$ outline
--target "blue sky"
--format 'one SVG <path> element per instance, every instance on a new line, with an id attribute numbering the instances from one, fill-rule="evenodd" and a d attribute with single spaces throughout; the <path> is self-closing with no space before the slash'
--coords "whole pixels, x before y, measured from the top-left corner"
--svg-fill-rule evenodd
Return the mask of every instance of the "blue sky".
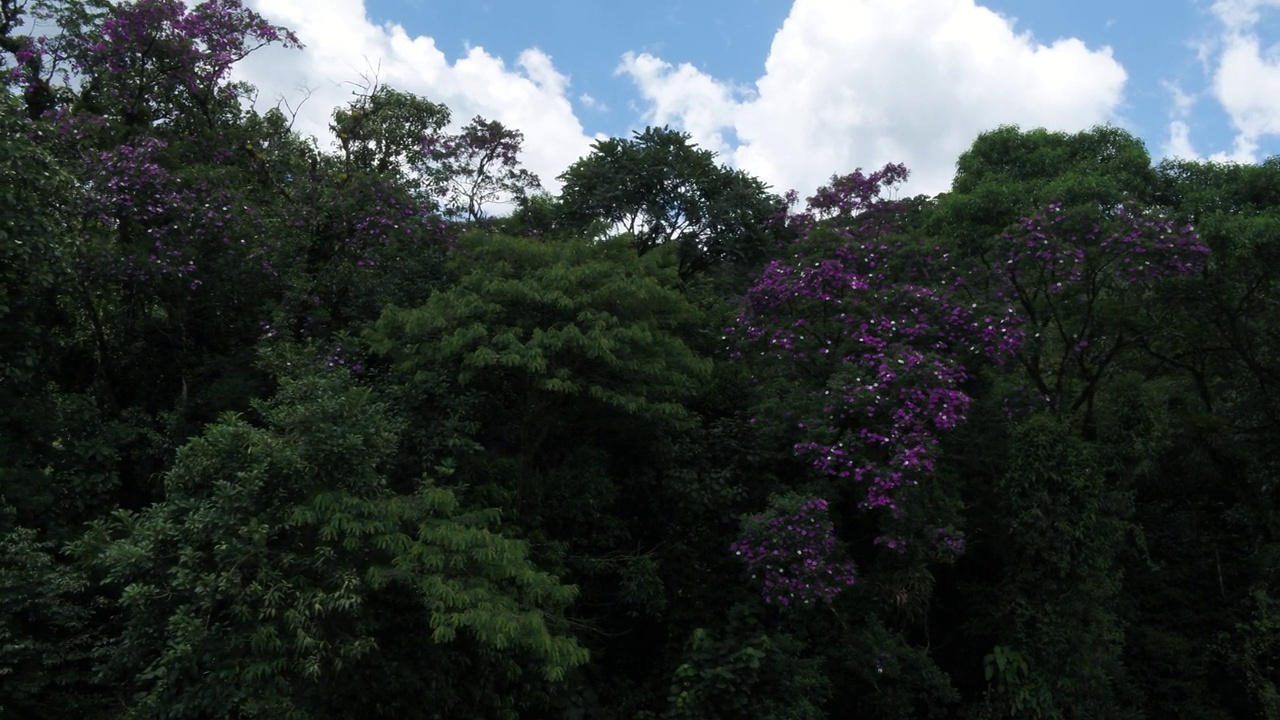
<path id="1" fill-rule="evenodd" d="M 647 52 L 676 63 L 688 62 L 711 75 L 738 84 L 750 84 L 762 73 L 773 37 L 790 11 L 791 2 L 778 0 L 657 0 L 643 4 L 643 10 L 604 0 L 554 0 L 548 3 L 517 0 L 487 0 L 473 4 L 424 0 L 373 0 L 367 4 L 369 15 L 379 22 L 399 22 L 409 31 L 433 36 L 446 55 L 461 56 L 469 46 L 480 46 L 499 57 L 514 58 L 527 48 L 536 47 L 551 55 L 558 69 L 571 77 L 574 105 L 589 131 L 619 136 L 644 123 L 635 105 L 641 101 L 633 83 L 615 73 L 625 52 Z M 584 94 L 603 104 L 603 108 L 582 101 Z"/>
<path id="2" fill-rule="evenodd" d="M 324 137 L 327 112 L 346 99 L 361 72 L 449 105 L 461 121 L 479 113 L 525 132 L 529 165 L 554 189 L 554 177 L 601 136 L 622 135 L 648 124 L 669 124 L 689 130 L 700 143 L 775 186 L 810 191 L 831 174 L 901 161 L 914 170 L 911 192 L 944 191 L 956 158 L 980 131 L 1006 123 L 1075 131 L 1103 121 L 1118 124 L 1143 139 L 1154 157 L 1174 156 L 1255 162 L 1280 151 L 1280 0 L 659 0 L 638 4 L 588 0 L 474 0 L 466 3 L 408 0 L 248 0 L 261 13 L 298 31 L 309 48 L 301 53 L 270 52 L 247 61 L 243 77 L 262 87 L 264 102 L 310 94 L 298 127 Z"/>

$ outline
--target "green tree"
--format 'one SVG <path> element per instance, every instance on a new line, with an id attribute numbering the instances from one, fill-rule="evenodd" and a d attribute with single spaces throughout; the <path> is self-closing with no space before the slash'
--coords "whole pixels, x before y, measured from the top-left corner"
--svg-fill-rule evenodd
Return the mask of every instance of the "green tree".
<path id="1" fill-rule="evenodd" d="M 938 196 L 934 232 L 947 235 L 970 254 L 981 250 L 1019 217 L 1030 216 L 1055 200 L 1071 211 L 1094 215 L 1129 202 L 1146 203 L 1153 199 L 1157 178 L 1144 144 L 1130 133 L 1115 127 L 1101 126 L 1079 133 L 1051 132 L 1043 129 L 1023 130 L 1015 126 L 1004 126 L 981 134 L 959 159 L 951 190 Z"/>
<path id="2" fill-rule="evenodd" d="M 262 425 L 229 414 L 183 447 L 165 479 L 165 500 L 139 513 L 121 512 L 96 524 L 74 548 L 116 599 L 121 626 L 102 668 L 102 678 L 119 689 L 129 717 L 267 716 L 272 717 L 516 717 L 521 677 L 554 681 L 587 659 L 584 651 L 556 630 L 557 617 L 575 593 L 530 563 L 525 545 L 494 532 L 495 511 L 461 511 L 453 494 L 426 481 L 410 495 L 390 492 L 382 469 L 395 451 L 399 426 L 365 388 L 354 386 L 345 371 L 312 370 L 306 355 L 287 353 L 275 357 L 281 390 L 268 402 L 254 404 Z M 389 694 L 376 692 L 388 663 L 397 668 Z M 407 688 L 397 683 L 415 673 L 420 681 Z M 406 631 L 416 635 L 412 644 L 395 639 Z"/>
<path id="3" fill-rule="evenodd" d="M 64 289 L 73 281 L 72 264 L 75 254 L 70 207 L 76 195 L 74 179 L 30 137 L 32 126 L 23 116 L 19 101 L 6 93 L 0 105 L 0 203 L 0 449 L 0 497 L 17 507 L 19 524 L 35 523 L 40 516 L 47 516 L 58 496 L 43 476 L 56 426 L 55 400 L 48 391 L 49 365 L 60 355 L 57 328 L 67 325 L 70 311 Z"/>
<path id="4" fill-rule="evenodd" d="M 484 217 L 484 206 L 494 203 L 522 203 L 531 194 L 541 189 L 541 182 L 532 172 L 519 166 L 519 156 L 523 143 L 523 133 L 477 116 L 457 133 L 436 139 L 428 149 L 428 157 L 435 162 L 436 192 L 443 198 L 444 206 L 449 214 L 464 221 L 475 222 Z"/>
<path id="5" fill-rule="evenodd" d="M 1118 611 L 1122 588 L 1119 552 L 1124 542 L 1132 499 L 1116 487 L 1093 447 L 1074 436 L 1069 427 L 1047 414 L 1035 414 L 1013 430 L 1007 469 L 986 500 L 998 504 L 1000 515 L 1008 519 L 1001 535 L 989 538 L 993 551 L 1003 557 L 1004 580 L 989 594 L 993 612 L 990 621 L 1000 637 L 987 659 L 988 710 L 973 717 L 1093 718 L 1133 716 L 1122 704 L 1123 694 L 1117 687 L 1123 677 L 1122 651 L 1123 633 Z"/>
<path id="6" fill-rule="evenodd" d="M 343 172 L 348 175 L 368 173 L 382 177 L 398 175 L 419 184 L 424 191 L 430 179 L 420 174 L 420 164 L 425 152 L 424 144 L 438 136 L 449 123 L 451 115 L 447 107 L 412 94 L 379 84 L 374 81 L 346 107 L 335 110 L 330 128 L 337 138 L 341 153 Z"/>
<path id="7" fill-rule="evenodd" d="M 1280 236 L 1276 201 L 1280 196 L 1280 163 L 1274 158 L 1256 166 L 1170 160 L 1160 166 L 1160 199 L 1181 222 L 1193 222 L 1212 253 L 1204 274 L 1151 300 L 1152 311 L 1163 311 L 1167 320 L 1142 346 L 1154 368 L 1177 380 L 1181 391 L 1167 407 L 1169 434 L 1140 489 L 1138 513 L 1148 538 L 1150 561 L 1132 571 L 1139 594 L 1134 611 L 1148 619 L 1130 650 L 1135 670 L 1149 689 L 1154 712 L 1176 711 L 1188 717 L 1274 716 L 1274 691 L 1267 667 L 1274 662 L 1274 625 L 1271 604 L 1278 591 L 1273 572 L 1279 553 L 1275 476 L 1280 464 L 1273 439 L 1277 428 L 1276 324 L 1280 307 L 1276 273 Z M 1176 708 L 1164 699 L 1173 695 L 1195 699 Z"/>
<path id="8" fill-rule="evenodd" d="M 681 403 L 692 396 L 709 375 L 711 362 L 697 355 L 680 336 L 701 322 L 701 313 L 676 290 L 674 272 L 657 266 L 656 258 L 638 259 L 620 240 L 596 245 L 575 241 L 539 241 L 475 233 L 464 237 L 450 259 L 453 281 L 419 308 L 386 310 L 370 340 L 375 351 L 390 358 L 401 375 L 460 387 L 475 400 L 469 419 L 480 427 L 475 440 L 519 461 L 514 475 L 524 502 L 535 508 L 544 489 L 537 472 L 560 463 L 587 437 L 639 438 L 669 428 L 687 427 L 696 420 Z"/>
<path id="9" fill-rule="evenodd" d="M 702 627 L 693 631 L 679 666 L 675 669 L 664 720 L 820 720 L 827 717 L 821 708 L 831 694 L 830 682 L 822 670 L 821 661 L 807 652 L 804 644 L 786 633 L 765 631 L 757 618 L 744 617 L 740 607 L 729 625 L 727 637 L 718 637 Z"/>
<path id="10" fill-rule="evenodd" d="M 605 717 L 630 717 L 661 689 L 663 652 L 669 641 L 663 614 L 676 597 L 665 581 L 688 574 L 676 563 L 687 554 L 689 540 L 664 520 L 677 493 L 666 486 L 678 480 L 669 474 L 681 456 L 673 440 L 697 431 L 700 420 L 690 406 L 707 385 L 713 365 L 690 346 L 703 329 L 706 316 L 679 291 L 670 248 L 638 256 L 625 241 L 535 240 L 475 232 L 463 237 L 449 258 L 450 281 L 418 308 L 389 308 L 369 337 L 378 373 L 384 373 L 413 428 L 407 439 L 403 477 L 419 472 L 415 464 L 446 467 L 465 504 L 497 504 L 534 545 L 539 559 L 582 588 L 581 600 L 572 610 L 579 637 L 603 658 L 583 672 L 584 694 L 602 699 L 604 706 L 582 701 Z"/>
<path id="11" fill-rule="evenodd" d="M 84 574 L 60 557 L 54 542 L 43 540 L 36 530 L 13 526 L 13 510 L 0 505 L 0 688 L 0 717 L 64 717 L 109 718 L 110 695 L 93 684 L 90 669 L 95 647 L 102 640 L 87 593 L 88 581 Z"/>
<path id="12" fill-rule="evenodd" d="M 765 184 L 743 172 L 717 164 L 714 153 L 691 144 L 689 134 L 652 126 L 628 139 L 613 138 L 596 142 L 591 153 L 575 163 L 559 177 L 564 183 L 561 195 L 563 220 L 574 227 L 587 228 L 602 220 L 612 232 L 625 233 L 635 250 L 641 254 L 667 244 L 678 247 L 679 273 L 684 280 L 717 264 L 735 265 L 750 272 L 774 250 L 770 223 L 783 211 L 781 200 L 769 193 Z"/>

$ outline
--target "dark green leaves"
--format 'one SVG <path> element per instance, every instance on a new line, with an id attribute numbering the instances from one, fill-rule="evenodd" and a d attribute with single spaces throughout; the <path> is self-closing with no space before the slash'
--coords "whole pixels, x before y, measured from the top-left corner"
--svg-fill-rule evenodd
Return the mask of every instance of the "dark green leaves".
<path id="1" fill-rule="evenodd" d="M 236 712 L 287 717 L 344 717 L 360 708 L 327 705 L 325 698 L 349 695 L 349 688 L 376 683 L 365 663 L 403 611 L 417 612 L 427 621 L 419 643 L 449 645 L 467 637 L 480 648 L 520 651 L 532 662 L 526 667 L 554 681 L 587 658 L 584 651 L 549 625 L 575 593 L 530 564 L 524 544 L 495 533 L 493 513 L 463 511 L 451 493 L 426 482 L 411 496 L 388 492 L 380 467 L 395 447 L 396 425 L 364 389 L 351 386 L 343 372 L 283 377 L 280 395 L 259 408 L 266 423 L 259 427 L 229 415 L 182 449 L 166 480 L 166 500 L 139 513 L 120 512 L 114 519 L 99 522 L 75 549 L 120 592 L 118 609 L 123 626 L 105 671 L 136 693 L 130 716 L 202 717 Z M 380 698 L 382 704 L 408 703 L 410 698 Z M 423 663 L 427 657 L 403 657 L 403 663 Z"/>
<path id="2" fill-rule="evenodd" d="M 698 322 L 701 314 L 673 287 L 673 279 L 634 256 L 622 243 L 544 242 L 477 234 L 463 239 L 452 265 L 459 278 L 448 290 L 434 294 L 421 309 L 388 309 L 373 336 L 375 348 L 393 357 L 403 372 L 419 372 L 429 367 L 443 367 L 460 385 L 487 388 L 506 386 L 527 402 L 528 421 L 546 424 L 553 416 L 545 415 L 566 402 L 595 404 L 632 419 L 680 424 L 690 419 L 680 403 L 709 376 L 710 364 L 689 348 L 680 336 Z"/>
<path id="3" fill-rule="evenodd" d="M 769 195 L 764 184 L 745 173 L 716 164 L 714 153 L 691 145 L 689 135 L 666 128 L 648 128 L 628 140 L 614 138 L 596 143 L 591 154 L 575 163 L 560 177 L 564 184 L 561 198 L 565 220 L 584 229 L 602 221 L 611 233 L 623 233 L 638 252 L 645 253 L 664 244 L 678 247 L 680 276 L 685 279 L 716 264 L 726 263 L 750 266 L 760 262 L 772 248 L 768 223 L 782 208 L 779 200 Z"/>

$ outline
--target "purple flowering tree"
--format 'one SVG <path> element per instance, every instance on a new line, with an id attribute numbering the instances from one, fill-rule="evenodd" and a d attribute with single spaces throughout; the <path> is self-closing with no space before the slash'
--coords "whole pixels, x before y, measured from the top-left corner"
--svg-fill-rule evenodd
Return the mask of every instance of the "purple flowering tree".
<path id="1" fill-rule="evenodd" d="M 440 133 L 424 139 L 422 150 L 428 174 L 434 179 L 433 190 L 440 199 L 446 214 L 464 221 L 475 222 L 484 216 L 484 206 L 495 203 L 519 202 L 541 189 L 541 184 L 536 175 L 518 164 L 523 141 L 523 133 L 478 116 L 456 133 Z"/>
<path id="2" fill-rule="evenodd" d="M 957 292 L 962 279 L 937 276 L 949 258 L 944 252 L 890 237 L 897 224 L 895 205 L 881 196 L 887 188 L 906 178 L 906 168 L 892 165 L 868 176 L 858 172 L 836 179 L 810 199 L 806 210 L 785 220 L 801 237 L 789 259 L 771 262 L 747 294 L 737 325 L 727 330 L 736 339 L 735 356 L 751 362 L 761 383 L 777 378 L 801 379 L 804 392 L 790 396 L 781 411 L 797 432 L 792 445 L 833 493 L 847 494 L 852 487 L 857 506 L 881 519 L 875 544 L 897 554 L 906 551 L 910 534 L 927 541 L 934 554 L 951 555 L 963 548 L 961 538 L 932 520 L 928 508 L 911 509 L 904 498 L 936 471 L 939 437 L 965 420 L 971 399 L 965 389 L 973 363 L 1002 363 L 1019 349 L 1023 338 L 1020 316 L 1012 306 L 994 309 L 963 301 Z M 811 578 L 813 573 L 841 578 L 835 585 L 811 584 L 808 599 L 830 600 L 841 585 L 852 582 L 852 569 L 829 558 L 830 550 L 778 555 L 773 551 L 794 542 L 790 510 L 774 507 L 773 516 L 749 527 L 736 549 L 753 572 L 765 577 L 766 601 L 778 602 L 777 586 L 795 590 L 780 578 Z M 804 505 L 808 514 L 828 509 L 824 503 Z"/>
<path id="3" fill-rule="evenodd" d="M 1082 216 L 1069 212 L 1062 203 L 1052 202 L 1040 213 L 1023 219 L 1004 233 L 989 260 L 971 276 L 970 288 L 1016 309 L 1026 323 L 1026 343 L 1017 356 L 1026 381 L 1039 395 L 1040 405 L 1060 415 L 1082 413 L 1086 429 L 1091 425 L 1094 401 L 1100 386 L 1121 355 L 1163 322 L 1152 314 L 1151 294 L 1163 283 L 1203 272 L 1210 252 L 1191 227 L 1177 225 L 1161 212 L 1128 205 Z"/>
<path id="4" fill-rule="evenodd" d="M 1121 351 L 1156 319 L 1139 317 L 1138 308 L 1155 283 L 1202 271 L 1208 251 L 1190 228 L 1177 226 L 1159 213 L 1130 206 L 1116 207 L 1087 223 L 1071 218 L 1057 202 L 1005 232 L 987 261 L 971 271 L 942 248 L 897 235 L 901 206 L 882 194 L 908 176 L 903 166 L 891 165 L 869 175 L 858 172 L 836 178 L 809 200 L 806 209 L 782 220 L 799 238 L 789 259 L 771 262 L 749 291 L 737 325 L 727 330 L 735 338 L 735 356 L 751 361 L 761 383 L 772 377 L 805 379 L 808 390 L 781 400 L 775 410 L 794 426 L 793 449 L 836 488 L 856 487 L 857 508 L 877 513 L 880 523 L 875 545 L 903 554 L 911 534 L 945 556 L 959 552 L 964 544 L 959 535 L 928 521 L 929 509 L 911 508 L 907 498 L 937 471 L 939 438 L 965 420 L 972 400 L 966 389 L 975 368 L 985 362 L 1001 367 L 1014 357 L 1016 370 L 1039 398 L 1012 398 L 1031 410 L 1048 403 L 1059 413 L 1083 412 L 1087 427 L 1096 390 Z M 745 562 L 760 574 L 759 528 L 755 529 L 755 552 L 744 553 Z"/>
<path id="5" fill-rule="evenodd" d="M 418 190 L 446 216 L 465 221 L 481 219 L 485 204 L 518 201 L 541 187 L 538 178 L 518 163 L 524 139 L 522 133 L 478 116 L 455 132 L 449 129 L 452 114 L 445 105 L 368 80 L 367 86 L 348 107 L 336 109 L 330 128 L 338 138 L 343 175 L 353 177 L 368 172 L 384 178 L 391 177 Z"/>
<path id="6" fill-rule="evenodd" d="M 744 525 L 742 538 L 729 548 L 752 569 L 753 577 L 761 579 L 764 601 L 781 606 L 819 602 L 830 602 L 843 588 L 855 583 L 855 568 L 851 562 L 841 562 L 837 557 L 837 542 L 831 520 L 827 514 L 828 502 L 820 498 L 807 499 L 791 495 L 774 501 L 766 513 L 754 515 Z"/>
<path id="7" fill-rule="evenodd" d="M 57 25 L 60 34 L 6 42 L 9 83 L 26 87 L 29 113 L 43 121 L 32 125 L 29 134 L 79 173 L 86 200 L 80 207 L 84 221 L 81 267 L 117 278 L 129 287 L 167 277 L 194 291 L 204 284 L 202 255 L 238 269 L 247 266 L 270 271 L 269 252 L 257 238 L 261 231 L 260 204 L 245 202 L 244 179 L 230 169 L 243 163 L 242 133 L 233 128 L 244 88 L 227 80 L 233 64 L 267 44 L 301 47 L 295 34 L 271 24 L 236 0 L 211 0 L 189 7 L 179 0 L 144 0 L 126 5 L 88 0 L 80 2 L 32 2 L 30 16 Z M 42 106 L 32 107 L 32 90 L 47 89 Z"/>
<path id="8" fill-rule="evenodd" d="M 153 124 L 203 118 L 209 124 L 226 112 L 227 102 L 237 100 L 246 88 L 226 80 L 233 65 L 261 47 L 278 42 L 286 47 L 302 47 L 294 33 L 273 25 L 237 0 L 208 0 L 190 7 L 180 0 L 143 0 L 121 4 L 95 0 L 33 3 L 32 16 L 54 23 L 62 33 L 13 44 L 8 81 L 24 87 L 28 94 L 43 88 L 48 92 L 56 80 L 61 82 L 61 99 L 73 99 L 89 114 L 119 118 L 125 128 L 143 128 Z M 73 76 L 82 81 L 74 92 L 70 91 Z M 57 109 L 51 100 L 40 111 Z"/>

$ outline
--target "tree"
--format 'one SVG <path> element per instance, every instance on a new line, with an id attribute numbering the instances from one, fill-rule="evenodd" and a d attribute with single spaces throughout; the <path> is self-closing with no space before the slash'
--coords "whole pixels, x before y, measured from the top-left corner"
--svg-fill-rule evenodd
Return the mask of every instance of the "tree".
<path id="1" fill-rule="evenodd" d="M 581 587 L 581 600 L 571 610 L 580 639 L 602 658 L 585 670 L 579 691 L 607 700 L 597 711 L 629 718 L 662 690 L 664 648 L 671 642 L 663 612 L 679 601 L 667 579 L 698 583 L 680 563 L 699 545 L 670 520 L 672 499 L 693 495 L 694 489 L 669 487 L 684 480 L 672 444 L 698 431 L 700 419 L 690 404 L 706 387 L 713 366 L 690 342 L 706 324 L 705 315 L 679 290 L 676 274 L 658 251 L 639 258 L 623 241 L 537 240 L 474 232 L 463 236 L 450 258 L 450 282 L 417 308 L 388 308 L 367 341 L 374 351 L 370 363 L 392 388 L 388 390 L 411 423 L 401 476 L 411 476 L 420 466 L 444 468 L 465 505 L 499 505 L 507 521 L 533 543 L 538 560 Z M 697 512 L 680 513 L 694 523 Z"/>
<path id="2" fill-rule="evenodd" d="M 760 411 L 783 428 L 783 435 L 835 492 L 857 498 L 856 506 L 881 518 L 876 544 L 901 554 L 920 539 L 924 548 L 963 543 L 941 526 L 916 525 L 910 532 L 925 534 L 913 539 L 900 520 L 917 513 L 906 499 L 936 470 L 938 438 L 965 421 L 971 398 L 965 391 L 972 371 L 985 357 L 998 363 L 1016 352 L 1023 340 L 1016 312 L 976 310 L 949 291 L 956 285 L 946 277 L 929 277 L 939 263 L 925 247 L 923 260 L 913 243 L 889 237 L 892 227 L 879 198 L 881 187 L 900 175 L 889 170 L 870 180 L 855 178 L 819 192 L 806 215 L 791 222 L 805 233 L 790 259 L 770 262 L 748 293 L 734 333 L 734 354 L 750 364 L 763 389 Z M 838 205 L 847 209 L 815 224 L 815 215 Z M 860 207 L 876 219 L 868 223 L 853 212 Z M 834 199 L 857 188 L 857 197 Z"/>
<path id="3" fill-rule="evenodd" d="M 519 203 L 541 188 L 541 183 L 533 173 L 519 166 L 519 155 L 523 141 L 522 133 L 505 127 L 500 123 L 477 116 L 457 133 L 431 139 L 426 149 L 427 158 L 435 163 L 436 193 L 442 197 L 446 213 L 463 221 L 474 222 L 484 217 L 483 206 L 496 202 Z"/>
<path id="4" fill-rule="evenodd" d="M 424 155 L 424 145 L 435 141 L 449 123 L 451 114 L 448 108 L 415 95 L 380 84 L 375 80 L 347 107 L 334 110 L 330 129 L 336 135 L 341 152 L 343 172 L 349 176 L 358 173 L 366 173 L 381 177 L 394 177 L 409 181 L 426 192 L 438 182 L 430 171 L 424 172 L 420 164 Z"/>
<path id="5" fill-rule="evenodd" d="M 190 8 L 181 0 L 147 0 L 121 5 L 102 0 L 72 0 L 68 2 L 36 1 L 31 9 L 39 17 L 54 21 L 62 34 L 49 38 L 40 38 L 15 52 L 19 70 L 11 80 L 25 85 L 31 116 L 38 117 L 67 101 L 68 93 L 52 89 L 52 78 L 60 76 L 80 112 L 119 120 L 115 129 L 126 135 L 158 125 L 177 125 L 198 121 L 209 127 L 234 107 L 246 89 L 242 84 L 226 82 L 233 65 L 261 47 L 278 42 L 286 47 L 302 47 L 296 35 L 284 28 L 271 25 L 237 0 L 207 0 Z M 71 73 L 80 77 L 79 87 L 71 91 Z"/>
<path id="6" fill-rule="evenodd" d="M 67 323 L 68 303 L 61 289 L 74 282 L 72 265 L 75 254 L 70 208 L 76 193 L 73 178 L 28 135 L 33 129 L 15 98 L 7 94 L 0 103 L 0 164 L 0 303 L 0 458 L 0 496 L 18 508 L 20 524 L 36 523 L 57 501 L 57 493 L 40 480 L 40 469 L 50 461 L 49 445 L 55 424 L 55 398 L 48 393 L 49 364 L 57 358 L 59 349 L 53 330 Z"/>
<path id="7" fill-rule="evenodd" d="M 118 689 L 128 717 L 197 717 L 240 715 L 311 718 L 360 716 L 381 717 L 511 717 L 520 700 L 498 686 L 477 702 L 473 687 L 491 672 L 499 685 L 529 672 L 553 682 L 587 659 L 585 652 L 555 629 L 556 619 L 575 593 L 532 565 L 525 544 L 493 532 L 496 512 L 462 511 L 452 493 L 425 480 L 412 494 L 391 493 L 382 470 L 396 450 L 398 424 L 368 390 L 354 385 L 346 371 L 315 368 L 304 354 L 283 352 L 267 359 L 281 372 L 279 394 L 256 407 L 262 426 L 228 414 L 183 448 L 165 478 L 165 500 L 139 513 L 120 512 L 95 524 L 73 550 L 98 573 L 115 598 L 122 625 L 102 672 Z M 402 695 L 374 693 L 388 662 L 400 673 L 431 674 Z M 419 634 L 413 644 L 398 643 L 396 635 L 411 630 Z"/>
<path id="8" fill-rule="evenodd" d="M 770 194 L 763 183 L 745 173 L 718 165 L 712 152 L 690 144 L 690 135 L 665 128 L 649 127 L 628 140 L 614 138 L 596 142 L 590 154 L 576 162 L 559 178 L 564 182 L 561 197 L 565 222 L 586 229 L 595 221 L 605 221 L 613 232 L 626 233 L 634 249 L 642 254 L 668 243 L 678 248 L 680 278 L 686 279 L 717 264 L 728 264 L 750 271 L 773 250 L 770 223 L 782 210 L 781 201 Z"/>
<path id="9" fill-rule="evenodd" d="M 1280 464 L 1272 439 L 1278 426 L 1275 323 L 1280 305 L 1276 273 L 1280 236 L 1276 201 L 1280 196 L 1280 161 L 1273 157 L 1256 166 L 1170 160 L 1159 167 L 1159 199 L 1179 222 L 1193 222 L 1211 253 L 1205 270 L 1194 279 L 1151 298 L 1148 313 L 1161 313 L 1160 331 L 1143 338 L 1142 348 L 1153 368 L 1166 374 L 1181 391 L 1170 408 L 1168 438 L 1139 489 L 1137 510 L 1152 549 L 1152 566 L 1138 566 L 1130 572 L 1144 599 L 1141 609 L 1150 620 L 1131 649 L 1133 665 L 1159 711 L 1173 707 L 1161 699 L 1178 695 L 1196 699 L 1184 709 L 1198 717 L 1273 716 L 1276 688 L 1266 668 L 1275 664 L 1272 599 L 1280 594 L 1270 571 L 1278 557 L 1275 473 Z"/>
<path id="10" fill-rule="evenodd" d="M 372 347 L 406 375 L 441 373 L 443 381 L 483 393 L 476 417 L 488 438 L 503 438 L 503 445 L 522 459 L 521 483 L 534 483 L 534 470 L 550 457 L 562 459 L 573 444 L 568 439 L 605 432 L 631 433 L 636 422 L 655 428 L 680 428 L 696 422 L 682 404 L 709 375 L 710 362 L 694 353 L 679 334 L 698 323 L 701 313 L 675 289 L 672 273 L 634 256 L 618 241 L 595 245 L 566 241 L 544 242 L 479 233 L 465 235 L 451 257 L 452 282 L 417 308 L 387 308 L 371 338 Z M 535 485 L 527 485 L 528 492 L 539 493 Z"/>
<path id="11" fill-rule="evenodd" d="M 1029 216 L 1052 202 L 1060 202 L 1071 211 L 1095 215 L 1129 202 L 1142 206 L 1153 198 L 1157 180 L 1148 153 L 1140 140 L 1120 128 L 1102 126 L 1074 134 L 1037 129 L 1024 131 L 1016 126 L 1004 126 L 981 134 L 959 159 L 951 190 L 939 196 L 933 231 L 939 236 L 950 236 L 967 255 L 978 253 L 1016 218 Z"/>
<path id="12" fill-rule="evenodd" d="M 63 717 L 110 718 L 110 695 L 92 682 L 91 667 L 96 644 L 104 640 L 86 591 L 89 583 L 84 573 L 59 556 L 56 544 L 34 529 L 15 526 L 13 508 L 0 503 L 0 619 L 0 674 L 5 690 L 0 696 L 0 717 Z"/>
<path id="13" fill-rule="evenodd" d="M 536 175 L 518 165 L 523 138 L 522 133 L 478 116 L 455 133 L 447 130 L 452 115 L 446 106 L 372 82 L 347 108 L 336 110 L 330 127 L 338 138 L 345 176 L 364 173 L 409 183 L 448 217 L 473 222 L 483 217 L 483 207 L 494 202 L 518 202 L 541 187 Z"/>
<path id="14" fill-rule="evenodd" d="M 1119 558 L 1133 498 L 1115 486 L 1093 449 L 1049 414 L 1036 414 L 1013 431 L 1007 469 L 988 499 L 1008 521 L 1001 535 L 990 539 L 993 551 L 1005 556 L 1004 581 L 989 597 L 995 608 L 1000 637 L 985 661 L 989 689 L 986 699 L 993 714 L 974 717 L 1027 715 L 1034 718 L 1139 717 L 1123 704 L 1122 627 L 1118 612 L 1122 588 Z"/>

